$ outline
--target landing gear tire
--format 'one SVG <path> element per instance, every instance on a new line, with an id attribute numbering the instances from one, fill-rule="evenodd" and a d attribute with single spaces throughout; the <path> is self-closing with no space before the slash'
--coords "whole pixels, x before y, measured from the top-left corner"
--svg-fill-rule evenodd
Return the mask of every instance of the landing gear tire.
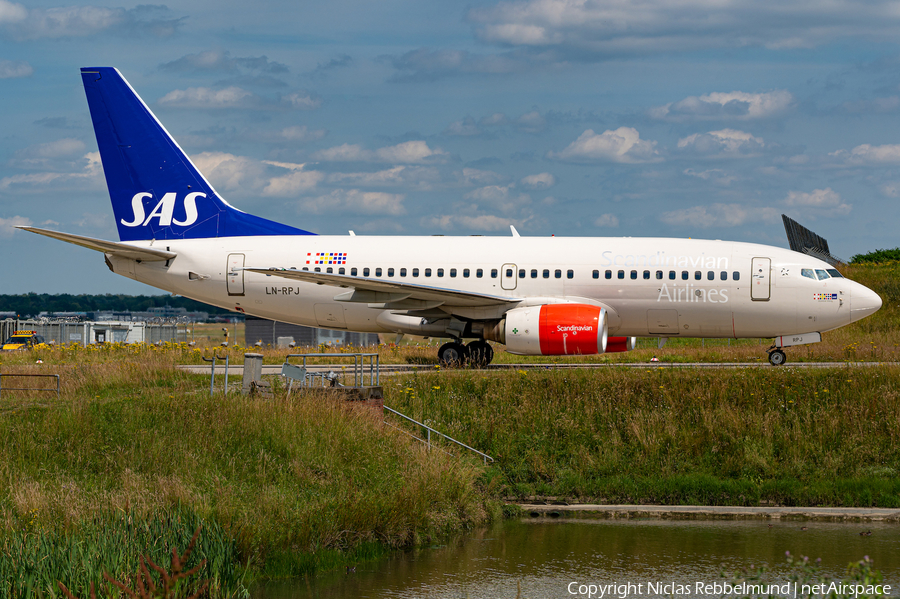
<path id="1" fill-rule="evenodd" d="M 481 339 L 468 343 L 467 348 L 469 355 L 469 364 L 478 368 L 482 368 L 490 364 L 493 358 L 494 353 L 492 347 L 486 342 Z"/>
<path id="2" fill-rule="evenodd" d="M 450 342 L 441 346 L 438 351 L 438 358 L 441 365 L 445 367 L 461 367 L 465 365 L 469 357 L 469 353 L 467 347 L 457 342 Z"/>
<path id="3" fill-rule="evenodd" d="M 776 349 L 769 352 L 768 358 L 771 365 L 775 366 L 779 366 L 783 364 L 787 361 L 785 353 L 780 349 Z"/>

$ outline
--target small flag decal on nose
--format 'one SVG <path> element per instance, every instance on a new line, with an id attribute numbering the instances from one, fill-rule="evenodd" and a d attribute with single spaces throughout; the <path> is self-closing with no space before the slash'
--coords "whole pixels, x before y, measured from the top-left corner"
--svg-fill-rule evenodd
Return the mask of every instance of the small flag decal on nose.
<path id="1" fill-rule="evenodd" d="M 346 263 L 347 257 L 347 253 L 332 253 L 319 252 L 315 253 L 307 253 L 307 257 L 306 264 L 323 265 L 341 265 Z"/>

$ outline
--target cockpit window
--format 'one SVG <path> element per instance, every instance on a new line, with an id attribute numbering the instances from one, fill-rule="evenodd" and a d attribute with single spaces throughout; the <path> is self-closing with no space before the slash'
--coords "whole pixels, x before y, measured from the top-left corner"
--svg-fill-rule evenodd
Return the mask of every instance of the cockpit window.
<path id="1" fill-rule="evenodd" d="M 830 278 L 829 274 L 824 270 L 822 269 L 816 269 L 816 273 L 818 277 L 819 280 L 824 280 Z"/>
<path id="2" fill-rule="evenodd" d="M 801 271 L 801 276 L 815 280 L 818 278 L 815 275 L 814 270 L 810 268 L 802 268 Z"/>
<path id="3" fill-rule="evenodd" d="M 827 272 L 834 278 L 843 278 L 843 277 L 839 271 L 835 269 L 827 269 Z"/>

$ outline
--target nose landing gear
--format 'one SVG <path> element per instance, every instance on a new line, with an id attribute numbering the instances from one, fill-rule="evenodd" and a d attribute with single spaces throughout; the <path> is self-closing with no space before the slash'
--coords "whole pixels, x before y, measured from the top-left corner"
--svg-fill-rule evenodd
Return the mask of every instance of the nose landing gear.
<path id="1" fill-rule="evenodd" d="M 774 366 L 779 366 L 783 364 L 787 361 L 785 352 L 779 348 L 775 348 L 769 350 L 768 356 L 769 362 Z"/>

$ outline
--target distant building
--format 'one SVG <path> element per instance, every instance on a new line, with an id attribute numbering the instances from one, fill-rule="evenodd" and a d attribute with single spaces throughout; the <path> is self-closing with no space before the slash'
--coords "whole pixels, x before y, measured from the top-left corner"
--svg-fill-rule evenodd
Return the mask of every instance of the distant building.
<path id="1" fill-rule="evenodd" d="M 288 347 L 293 343 L 298 347 L 316 347 L 320 345 L 365 347 L 379 344 L 379 335 L 374 333 L 363 333 L 315 328 L 247 316 L 245 320 L 245 346 L 251 347 L 260 342 L 263 346 Z"/>

